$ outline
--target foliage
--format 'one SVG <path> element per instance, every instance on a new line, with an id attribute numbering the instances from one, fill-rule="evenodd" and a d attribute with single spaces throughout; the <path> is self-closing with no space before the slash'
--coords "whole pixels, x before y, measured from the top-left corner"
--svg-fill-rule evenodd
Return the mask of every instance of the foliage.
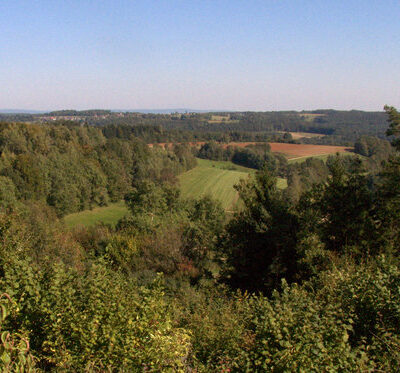
<path id="1" fill-rule="evenodd" d="M 190 147 L 178 145 L 168 150 L 155 146 L 151 149 L 133 136 L 161 139 L 165 131 L 171 136 L 187 136 L 175 128 L 197 129 L 204 134 L 216 125 L 234 129 L 241 125 L 254 132 L 269 127 L 283 131 L 302 125 L 311 130 L 346 134 L 346 126 L 358 133 L 359 121 L 381 117 L 380 113 L 371 114 L 322 111 L 307 113 L 221 113 L 213 118 L 229 118 L 218 124 L 207 114 L 142 115 L 137 113 L 118 116 L 127 126 L 110 125 L 100 128 L 83 125 L 84 120 L 99 124 L 114 120 L 114 113 L 97 111 L 84 113 L 70 112 L 53 113 L 64 120 L 71 116 L 77 121 L 48 124 L 5 124 L 0 129 L 0 286 L 9 297 L 0 298 L 0 365 L 3 371 L 67 371 L 236 372 L 293 371 L 306 372 L 335 371 L 399 371 L 400 351 L 400 186 L 400 162 L 398 153 L 389 151 L 387 143 L 362 136 L 356 146 L 365 158 L 331 157 L 325 163 L 314 159 L 288 166 L 275 157 L 267 162 L 267 166 L 237 186 L 241 207 L 229 221 L 221 205 L 209 197 L 183 199 L 175 185 L 178 174 L 197 165 Z M 130 213 L 115 226 L 100 225 L 69 230 L 56 218 L 67 212 L 120 200 L 124 196 Z M 235 156 L 248 162 L 271 157 L 268 149 L 262 146 L 223 150 L 216 143 L 202 149 L 206 156 Z M 277 187 L 276 171 L 289 174 L 289 190 L 283 191 Z M 210 138 L 222 140 L 245 135 L 227 131 L 220 138 L 214 133 Z M 214 168 L 220 171 L 240 174 L 237 170 L 220 169 L 228 165 L 219 160 Z M 396 123 L 396 110 L 389 109 L 389 121 Z M 146 127 L 155 123 L 163 123 L 158 127 Z"/>
<path id="2" fill-rule="evenodd" d="M 287 163 L 287 162 L 284 156 L 275 155 L 270 152 L 270 146 L 268 143 L 264 143 L 252 145 L 248 145 L 244 148 L 232 146 L 224 147 L 214 142 L 207 142 L 198 150 L 198 155 L 200 158 L 220 161 L 230 161 L 238 165 L 250 168 L 257 169 L 268 168 L 271 172 L 278 171 L 282 176 Z"/>
<path id="3" fill-rule="evenodd" d="M 388 115 L 389 128 L 386 133 L 389 136 L 393 136 L 397 137 L 400 133 L 400 113 L 393 107 L 386 105 L 385 104 L 384 110 L 385 110 L 387 115 Z M 400 143 L 398 138 L 394 138 L 396 139 L 391 144 L 398 150 L 400 150 Z"/>
<path id="4" fill-rule="evenodd" d="M 295 272 L 296 260 L 295 248 L 297 239 L 296 235 L 298 228 L 297 218 L 291 211 L 287 200 L 277 188 L 275 179 L 268 170 L 256 174 L 255 180 L 250 180 L 247 184 L 243 182 L 236 187 L 244 204 L 244 209 L 236 213 L 227 226 L 227 233 L 222 244 L 226 259 L 226 275 L 231 285 L 253 291 L 271 289 L 279 285 L 280 278 L 293 276 Z"/>
<path id="5" fill-rule="evenodd" d="M 118 272 L 108 268 L 105 262 L 101 259 L 81 270 L 70 268 L 61 263 L 51 263 L 37 267 L 24 253 L 29 242 L 15 236 L 6 225 L 2 225 L 3 234 L 1 272 L 2 272 L 1 285 L 19 304 L 20 312 L 15 315 L 10 315 L 9 325 L 15 330 L 27 331 L 30 337 L 32 351 L 38 360 L 38 366 L 44 369 L 82 370 L 86 369 L 99 370 L 106 369 L 117 365 L 122 369 L 135 371 L 145 369 L 156 371 L 164 370 L 179 371 L 184 365 L 184 360 L 189 348 L 189 337 L 185 331 L 173 327 L 160 280 L 147 287 L 138 286 Z M 107 252 L 111 254 L 110 245 Z"/>
<path id="6" fill-rule="evenodd" d="M 221 202 L 222 206 L 229 211 L 233 211 L 238 206 L 238 194 L 234 187 L 241 179 L 246 179 L 255 171 L 250 169 L 235 165 L 230 162 L 218 161 L 211 161 L 199 159 L 197 167 L 179 176 L 180 187 L 183 198 L 200 198 L 205 196 L 209 196 Z"/>
<path id="7" fill-rule="evenodd" d="M 29 340 L 25 337 L 16 333 L 11 334 L 10 332 L 4 329 L 5 319 L 9 316 L 11 312 L 18 312 L 18 310 L 12 310 L 13 302 L 7 293 L 3 293 L 0 297 L 0 308 L 1 312 L 0 319 L 0 365 L 1 372 L 31 372 L 35 371 L 35 361 L 29 350 L 30 350 Z"/>
<path id="8" fill-rule="evenodd" d="M 371 244 L 374 239 L 373 235 L 376 231 L 373 213 L 374 197 L 368 185 L 368 178 L 359 171 L 347 174 L 339 157 L 329 166 L 330 174 L 327 182 L 315 185 L 310 192 L 304 194 L 301 199 L 297 208 L 300 216 L 303 236 L 316 233 L 328 250 L 343 252 L 347 249 L 351 250 L 355 254 L 364 248 L 372 249 Z"/>
<path id="9" fill-rule="evenodd" d="M 134 139 L 106 139 L 100 129 L 88 126 L 44 125 L 16 123 L 3 123 L 0 129 L 0 204 L 5 206 L 15 205 L 16 200 L 24 202 L 31 200 L 42 200 L 54 208 L 59 216 L 99 206 L 104 206 L 111 202 L 120 201 L 133 185 L 147 179 L 157 182 L 164 181 L 174 182 L 178 174 L 194 166 L 195 159 L 192 153 L 184 146 L 177 147 L 171 152 L 159 149 L 151 150 L 143 143 Z"/>

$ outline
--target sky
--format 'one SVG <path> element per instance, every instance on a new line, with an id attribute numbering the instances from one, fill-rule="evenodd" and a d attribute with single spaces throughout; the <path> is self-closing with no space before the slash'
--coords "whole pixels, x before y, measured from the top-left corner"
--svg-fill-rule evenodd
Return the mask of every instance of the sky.
<path id="1" fill-rule="evenodd" d="M 384 104 L 400 107 L 400 1 L 379 0 L 102 0 L 0 0 L 0 109 L 29 109 L 46 110 L 69 109 L 150 109 L 183 108 L 210 110 L 308 110 L 321 108 L 373 110 L 382 110 Z"/>

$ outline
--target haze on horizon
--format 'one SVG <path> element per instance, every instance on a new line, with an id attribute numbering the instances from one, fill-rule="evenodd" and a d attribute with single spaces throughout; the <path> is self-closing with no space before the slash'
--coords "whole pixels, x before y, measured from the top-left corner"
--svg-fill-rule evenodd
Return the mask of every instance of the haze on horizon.
<path id="1" fill-rule="evenodd" d="M 371 0 L 327 1 L 307 0 L 201 0 L 92 1 L 4 0 L 0 2 L 0 109 L 34 109 L 41 110 L 102 108 L 107 109 L 145 109 L 184 108 L 210 110 L 296 110 L 326 108 L 343 109 L 382 110 L 384 103 L 400 107 L 400 2 Z"/>

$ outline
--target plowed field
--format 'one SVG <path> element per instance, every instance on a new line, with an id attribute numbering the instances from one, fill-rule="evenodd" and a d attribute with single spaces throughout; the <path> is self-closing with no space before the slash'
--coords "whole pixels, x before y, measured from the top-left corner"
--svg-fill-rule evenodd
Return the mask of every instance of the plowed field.
<path id="1" fill-rule="evenodd" d="M 271 151 L 284 154 L 290 158 L 298 157 L 319 155 L 326 154 L 331 154 L 345 152 L 349 152 L 353 150 L 347 147 L 341 146 L 316 145 L 306 144 L 297 144 L 275 143 L 269 143 L 271 147 Z"/>
<path id="2" fill-rule="evenodd" d="M 277 143 L 269 143 L 272 152 L 279 153 L 283 154 L 289 158 L 306 157 L 346 152 L 351 152 L 352 148 L 341 146 L 318 145 L 306 144 L 299 144 Z M 230 143 L 220 145 L 225 148 L 229 146 L 244 147 L 254 144 L 261 144 L 263 143 L 251 142 L 232 142 Z M 173 143 L 160 143 L 156 145 L 166 148 L 169 148 L 173 146 Z M 192 142 L 187 144 L 191 146 L 197 146 L 199 147 L 206 142 Z M 149 147 L 152 147 L 156 144 L 149 144 L 148 143 Z"/>

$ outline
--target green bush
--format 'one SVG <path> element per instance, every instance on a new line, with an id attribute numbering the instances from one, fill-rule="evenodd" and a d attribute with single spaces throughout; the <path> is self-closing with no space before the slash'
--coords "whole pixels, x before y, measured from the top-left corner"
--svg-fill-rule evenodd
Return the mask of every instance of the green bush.
<path id="1" fill-rule="evenodd" d="M 7 293 L 3 293 L 0 297 L 0 368 L 2 372 L 31 372 L 35 371 L 35 360 L 30 352 L 30 345 L 27 337 L 18 333 L 7 331 L 5 327 L 5 320 L 11 312 L 18 312 L 11 299 Z"/>

